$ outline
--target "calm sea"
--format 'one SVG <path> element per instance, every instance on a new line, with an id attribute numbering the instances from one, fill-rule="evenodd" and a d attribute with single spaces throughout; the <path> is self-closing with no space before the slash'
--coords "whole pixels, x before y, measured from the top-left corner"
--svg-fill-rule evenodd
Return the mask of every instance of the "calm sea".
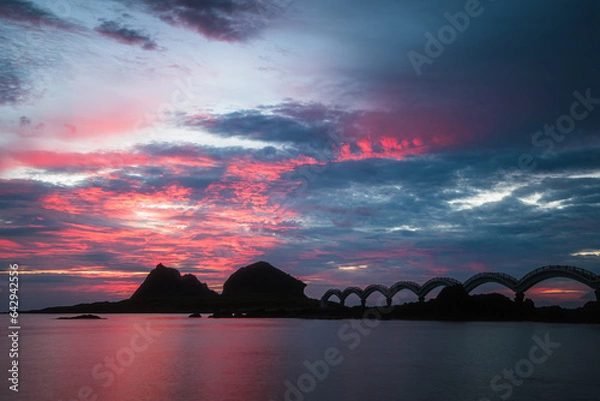
<path id="1" fill-rule="evenodd" d="M 25 315 L 21 317 L 19 344 L 19 393 L 8 390 L 10 340 L 5 334 L 0 341 L 4 374 L 1 399 L 69 401 L 168 401 L 233 400 L 237 401 L 324 400 L 366 401 L 403 400 L 461 400 L 549 400 L 598 401 L 600 397 L 600 326 L 532 323 L 454 323 L 399 321 L 331 321 L 280 319 L 218 320 L 208 319 L 190 319 L 181 315 L 107 315 L 108 319 L 100 321 L 54 320 L 55 316 Z"/>

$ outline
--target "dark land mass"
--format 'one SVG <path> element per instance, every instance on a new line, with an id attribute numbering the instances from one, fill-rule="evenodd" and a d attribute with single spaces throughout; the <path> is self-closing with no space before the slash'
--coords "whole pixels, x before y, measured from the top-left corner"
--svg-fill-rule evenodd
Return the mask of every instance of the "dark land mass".
<path id="1" fill-rule="evenodd" d="M 308 299 L 304 293 L 305 283 L 278 269 L 266 262 L 263 261 L 241 268 L 231 275 L 224 284 L 222 296 L 232 300 L 240 300 L 245 301 L 258 298 L 267 298 L 293 300 L 291 301 Z"/>
<path id="2" fill-rule="evenodd" d="M 536 308 L 531 300 L 516 302 L 501 294 L 468 295 L 461 285 L 444 288 L 436 298 L 425 302 L 417 302 L 387 307 L 348 307 L 329 301 L 326 308 L 321 308 L 319 300 L 308 298 L 304 293 L 306 284 L 265 262 L 259 262 L 239 269 L 231 275 L 224 285 L 222 294 L 218 294 L 191 274 L 181 275 L 178 270 L 158 264 L 129 299 L 116 302 L 103 302 L 46 308 L 33 313 L 186 313 L 193 317 L 201 317 L 200 313 L 210 313 L 212 318 L 296 318 L 319 319 L 384 319 L 463 321 L 525 321 L 587 323 L 600 323 L 600 302 L 588 302 L 585 306 L 575 309 L 565 309 L 558 306 Z M 77 320 L 90 317 L 77 316 Z"/>
<path id="3" fill-rule="evenodd" d="M 59 317 L 56 319 L 63 320 L 96 320 L 101 319 L 99 320 L 104 320 L 107 318 L 103 318 L 99 316 L 88 314 L 83 314 L 85 315 L 80 315 L 72 317 Z"/>
<path id="4" fill-rule="evenodd" d="M 218 293 L 209 289 L 207 284 L 200 282 L 195 276 L 188 274 L 182 276 L 177 269 L 167 267 L 160 263 L 149 274 L 141 285 L 134 293 L 129 300 L 135 303 L 142 303 L 154 300 L 167 300 L 177 298 L 186 298 L 215 299 L 219 297 Z"/>
<path id="5" fill-rule="evenodd" d="M 197 313 L 211 313 L 226 310 L 268 310 L 281 308 L 292 310 L 319 307 L 319 301 L 306 297 L 304 290 L 306 284 L 265 262 L 259 262 L 239 269 L 231 275 L 224 285 L 223 294 L 219 294 L 190 274 L 183 275 L 176 269 L 159 264 L 149 274 L 140 286 L 129 299 L 115 302 L 101 302 L 47 308 L 31 312 L 40 313 Z"/>
<path id="6" fill-rule="evenodd" d="M 588 302 L 582 307 L 575 309 L 565 309 L 558 306 L 542 307 L 535 307 L 533 301 L 527 299 L 522 303 L 516 302 L 501 294 L 496 293 L 476 295 L 468 295 L 462 286 L 444 287 L 436 298 L 425 302 L 415 302 L 402 305 L 367 307 L 358 306 L 352 307 L 345 307 L 331 301 L 327 308 L 309 309 L 291 311 L 282 309 L 267 311 L 254 311 L 243 314 L 234 314 L 230 317 L 251 317 L 327 319 L 371 319 L 394 320 L 425 320 L 448 321 L 525 321 L 571 323 L 600 323 L 600 301 Z M 214 317 L 229 317 L 222 313 Z"/>

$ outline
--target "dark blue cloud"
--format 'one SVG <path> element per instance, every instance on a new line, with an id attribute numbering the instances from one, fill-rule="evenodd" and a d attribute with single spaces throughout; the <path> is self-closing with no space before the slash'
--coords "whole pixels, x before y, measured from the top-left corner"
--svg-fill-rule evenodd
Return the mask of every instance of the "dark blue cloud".
<path id="1" fill-rule="evenodd" d="M 134 29 L 116 21 L 103 21 L 100 25 L 95 28 L 95 30 L 104 36 L 114 39 L 124 44 L 141 46 L 144 50 L 155 50 L 157 46 L 156 42 L 147 34 L 139 30 Z"/>
<path id="2" fill-rule="evenodd" d="M 265 28 L 268 20 L 280 14 L 283 10 L 292 0 L 277 1 L 269 0 L 205 0 L 201 1 L 189 0 L 144 0 L 151 12 L 163 20 L 173 25 L 182 26 L 192 29 L 211 40 L 237 42 L 246 40 L 256 36 Z"/>
<path id="3" fill-rule="evenodd" d="M 309 154 L 326 151 L 343 128 L 342 124 L 345 119 L 349 118 L 350 114 L 318 104 L 290 103 L 273 106 L 265 106 L 250 110 L 243 110 L 221 115 L 205 116 L 187 116 L 182 123 L 184 126 L 203 129 L 223 137 L 235 137 L 258 140 L 280 144 L 292 145 Z"/>
<path id="4" fill-rule="evenodd" d="M 0 105 L 10 104 L 14 104 L 22 102 L 28 97 L 30 90 L 30 85 L 24 80 L 23 75 L 14 65 L 15 64 L 5 61 L 0 61 Z"/>
<path id="5" fill-rule="evenodd" d="M 71 13 L 71 8 L 67 2 L 47 2 L 44 7 L 26 0 L 5 0 L 0 3 L 0 40 L 3 44 L 0 48 L 0 105 L 15 105 L 27 102 L 31 97 L 40 93 L 33 89 L 37 82 L 32 82 L 31 73 L 49 60 L 36 60 L 34 56 L 44 35 L 40 32 L 47 29 L 71 32 L 83 32 L 82 27 L 73 23 L 68 19 Z M 22 35 L 14 35 L 20 29 L 24 31 Z"/>
<path id="6" fill-rule="evenodd" d="M 51 2 L 47 2 L 47 7 L 41 7 L 31 1 L 21 0 L 3 0 L 0 4 L 0 19 L 26 24 L 33 28 L 39 28 L 46 26 L 67 30 L 72 30 L 77 27 L 69 22 L 65 21 L 62 17 L 67 17 L 70 13 L 71 9 L 68 3 Z M 63 7 L 65 4 L 67 7 Z"/>

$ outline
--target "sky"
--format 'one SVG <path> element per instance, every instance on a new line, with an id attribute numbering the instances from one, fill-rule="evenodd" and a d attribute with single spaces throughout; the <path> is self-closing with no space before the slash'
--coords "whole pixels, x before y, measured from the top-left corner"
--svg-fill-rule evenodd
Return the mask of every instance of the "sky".
<path id="1" fill-rule="evenodd" d="M 592 0 L 457 1 L 437 0 L 108 0 L 3 0 L 0 4 L 0 246 L 2 264 L 19 263 L 21 309 L 128 298 L 158 262 L 195 275 L 217 292 L 235 269 L 263 259 L 308 283 L 306 294 L 319 299 L 326 289 L 410 280 L 421 283 L 439 275 L 464 280 L 477 273 L 500 271 L 519 278 L 535 268 L 551 264 L 575 265 L 600 274 L 600 73 L 600 4 Z M 594 298 L 588 287 L 572 281 L 553 280 L 538 284 L 526 294 L 537 302 L 579 306 Z M 491 284 L 480 290 L 510 293 Z"/>

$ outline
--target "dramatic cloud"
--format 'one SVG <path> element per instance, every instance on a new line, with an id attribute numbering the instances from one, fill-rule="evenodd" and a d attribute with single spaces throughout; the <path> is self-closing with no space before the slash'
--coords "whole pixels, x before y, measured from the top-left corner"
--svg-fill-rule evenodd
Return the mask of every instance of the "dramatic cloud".
<path id="1" fill-rule="evenodd" d="M 0 105 L 18 103 L 23 101 L 27 98 L 29 91 L 29 86 L 25 83 L 17 70 L 12 64 L 5 61 L 0 61 Z"/>
<path id="2" fill-rule="evenodd" d="M 140 31 L 130 28 L 125 25 L 115 21 L 103 21 L 99 26 L 95 28 L 96 31 L 105 36 L 116 40 L 122 43 L 130 45 L 138 45 L 147 50 L 156 50 L 157 45 L 151 37 Z"/>
<path id="3" fill-rule="evenodd" d="M 70 15 L 70 7 L 67 2 L 48 2 L 43 6 L 38 6 L 35 2 L 23 0 L 5 0 L 0 3 L 0 19 L 3 19 L 26 24 L 31 28 L 40 28 L 46 26 L 68 30 L 74 28 L 72 24 L 64 21 L 62 18 Z"/>
<path id="4" fill-rule="evenodd" d="M 458 140 L 451 133 L 425 132 L 415 128 L 408 120 L 390 113 L 379 113 L 359 110 L 348 112 L 318 104 L 285 103 L 280 105 L 268 107 L 264 106 L 256 110 L 246 110 L 220 115 L 203 115 L 185 117 L 182 124 L 187 127 L 200 128 L 223 137 L 234 137 L 264 141 L 279 144 L 305 154 L 309 154 L 320 159 L 332 159 L 339 161 L 384 158 L 400 159 L 410 155 L 421 154 L 428 150 L 444 148 Z"/>
<path id="5" fill-rule="evenodd" d="M 317 118 L 305 118 L 301 115 L 295 115 L 289 112 L 301 112 L 306 109 L 313 110 L 319 106 L 285 105 L 285 108 L 269 108 L 265 110 L 251 110 L 239 111 L 219 116 L 205 116 L 191 117 L 185 122 L 187 126 L 204 128 L 218 135 L 228 137 L 232 136 L 255 139 L 272 142 L 278 142 L 300 144 L 314 144 L 321 147 L 329 141 L 335 127 L 332 121 L 328 120 L 326 115 L 327 111 L 323 107 Z M 341 113 L 333 112 L 331 118 L 340 119 Z"/>
<path id="6" fill-rule="evenodd" d="M 183 0 L 144 0 L 153 12 L 163 20 L 174 25 L 180 25 L 194 30 L 207 38 L 220 41 L 243 41 L 258 34 L 266 25 L 268 19 L 280 12 L 291 0 L 207 0 L 203 1 Z"/>

